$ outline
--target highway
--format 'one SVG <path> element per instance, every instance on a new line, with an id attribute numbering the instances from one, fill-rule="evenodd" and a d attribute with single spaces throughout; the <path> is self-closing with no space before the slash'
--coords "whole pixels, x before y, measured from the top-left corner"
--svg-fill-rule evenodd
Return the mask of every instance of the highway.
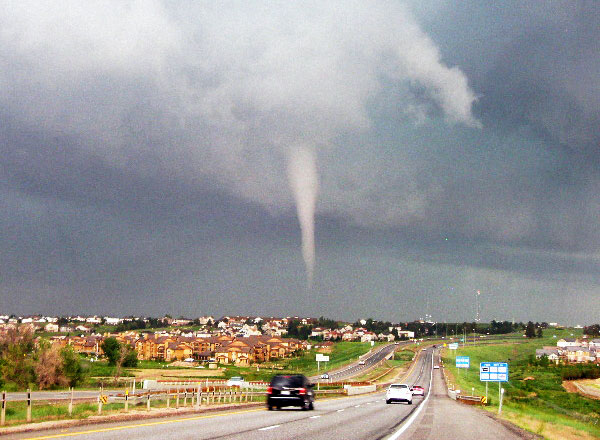
<path id="1" fill-rule="evenodd" d="M 362 357 L 363 365 L 359 364 L 360 360 L 349 365 L 345 366 L 341 369 L 328 372 L 330 379 L 328 380 L 320 380 L 319 376 L 310 377 L 313 381 L 327 382 L 329 381 L 334 382 L 346 380 L 367 371 L 386 357 L 398 347 L 396 344 L 388 344 Z"/>
<path id="2" fill-rule="evenodd" d="M 443 438 L 480 439 L 517 439 L 522 438 L 479 410 L 457 403 L 447 397 L 440 371 L 431 368 L 438 361 L 431 348 L 423 351 L 409 372 L 405 383 L 423 385 L 426 395 L 422 397 L 414 397 L 413 405 L 385 403 L 385 394 L 381 392 L 351 397 L 316 400 L 314 411 L 303 411 L 295 409 L 268 411 L 263 407 L 242 408 L 220 412 L 202 413 L 169 418 L 140 420 L 71 428 L 11 437 L 45 439 L 56 438 L 101 439 L 128 438 L 126 440 L 175 439 L 305 439 L 387 439 L 392 440 L 408 438 L 421 440 Z"/>

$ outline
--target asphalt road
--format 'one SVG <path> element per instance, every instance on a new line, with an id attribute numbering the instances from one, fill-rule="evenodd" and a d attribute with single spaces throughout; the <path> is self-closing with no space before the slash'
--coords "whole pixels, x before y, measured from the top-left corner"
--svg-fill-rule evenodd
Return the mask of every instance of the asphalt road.
<path id="1" fill-rule="evenodd" d="M 324 380 L 319 379 L 320 376 L 310 377 L 314 380 L 322 383 L 330 381 L 334 382 L 348 379 L 361 374 L 367 371 L 381 361 L 398 347 L 394 344 L 390 344 L 377 349 L 368 355 L 363 357 L 364 364 L 362 365 L 358 361 L 347 366 L 342 369 L 328 372 L 330 379 Z"/>
<path id="2" fill-rule="evenodd" d="M 267 411 L 264 407 L 252 408 L 169 418 L 114 423 L 44 432 L 36 435 L 27 434 L 11 437 L 45 439 L 53 438 L 106 439 L 124 438 L 128 440 L 173 439 L 306 439 L 383 439 L 394 440 L 407 438 L 421 440 L 446 438 L 466 440 L 499 439 L 518 440 L 521 436 L 506 428 L 483 411 L 456 402 L 447 397 L 440 371 L 432 368 L 433 364 L 438 362 L 437 356 L 430 347 L 423 351 L 409 372 L 406 382 L 411 385 L 418 384 L 425 388 L 425 397 L 414 397 L 413 405 L 401 404 L 386 404 L 384 392 L 350 397 L 316 401 L 314 411 L 287 409 L 279 411 Z"/>
<path id="3" fill-rule="evenodd" d="M 57 438 L 102 439 L 127 438 L 127 440 L 172 439 L 299 439 L 303 438 L 320 439 L 379 439 L 393 433 L 395 428 L 423 401 L 423 397 L 415 397 L 413 405 L 401 404 L 385 404 L 385 393 L 379 393 L 341 398 L 316 400 L 314 411 L 303 411 L 289 408 L 278 411 L 267 411 L 264 407 L 243 409 L 217 413 L 207 413 L 193 416 L 107 424 L 95 427 L 73 428 L 57 431 L 46 431 L 35 436 L 28 433 L 14 438 Z M 431 355 L 430 350 L 421 356 L 411 371 L 407 383 L 423 385 L 427 391 L 431 369 Z"/>

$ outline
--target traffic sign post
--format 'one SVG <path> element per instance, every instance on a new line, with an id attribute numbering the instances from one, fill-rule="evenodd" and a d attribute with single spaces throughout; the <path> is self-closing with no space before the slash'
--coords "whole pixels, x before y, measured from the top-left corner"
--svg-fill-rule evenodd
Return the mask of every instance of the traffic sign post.
<path id="1" fill-rule="evenodd" d="M 489 382 L 508 382 L 509 376 L 508 363 L 494 362 L 481 362 L 480 365 L 480 381 Z"/>
<path id="2" fill-rule="evenodd" d="M 320 362 L 327 362 L 329 361 L 329 357 L 319 353 L 316 354 L 316 359 L 318 366 L 318 371 L 320 371 Z"/>
<path id="3" fill-rule="evenodd" d="M 480 362 L 480 381 L 486 382 L 486 400 L 488 395 L 488 382 L 498 382 L 499 386 L 499 395 L 500 409 L 501 405 L 502 394 L 504 391 L 501 386 L 501 382 L 508 382 L 509 378 L 509 372 L 508 363 L 496 362 Z"/>
<path id="4" fill-rule="evenodd" d="M 455 360 L 456 362 L 456 366 L 458 373 L 459 377 L 460 375 L 460 369 L 462 368 L 469 369 L 470 367 L 470 357 L 468 356 L 456 356 Z"/>

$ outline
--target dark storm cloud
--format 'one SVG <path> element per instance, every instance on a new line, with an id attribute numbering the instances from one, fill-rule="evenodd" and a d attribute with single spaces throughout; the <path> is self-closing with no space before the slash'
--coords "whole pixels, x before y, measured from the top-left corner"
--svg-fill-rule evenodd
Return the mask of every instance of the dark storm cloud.
<path id="1" fill-rule="evenodd" d="M 304 142 L 316 149 L 321 186 L 317 211 L 317 293 L 328 297 L 333 315 L 347 294 L 368 299 L 352 313 L 375 312 L 375 305 L 393 290 L 404 298 L 445 287 L 444 277 L 467 290 L 486 283 L 516 293 L 519 283 L 552 296 L 566 288 L 558 281 L 581 277 L 580 292 L 597 289 L 596 256 L 600 242 L 599 228 L 600 58 L 597 50 L 599 9 L 596 2 L 420 2 L 368 4 L 354 3 L 280 7 L 142 2 L 44 4 L 23 2 L 3 7 L 0 13 L 0 171 L 3 293 L 22 310 L 31 311 L 37 297 L 44 308 L 60 297 L 73 304 L 92 304 L 99 313 L 107 301 L 133 313 L 141 295 L 151 297 L 156 305 L 145 308 L 151 314 L 177 303 L 183 311 L 190 300 L 232 313 L 246 311 L 224 305 L 236 302 L 249 309 L 261 295 L 269 298 L 272 313 L 287 313 L 279 298 L 303 291 L 297 228 L 292 197 L 285 178 L 289 148 Z M 396 263 L 411 267 L 399 278 L 389 273 Z M 298 300 L 296 311 L 314 311 Z"/>

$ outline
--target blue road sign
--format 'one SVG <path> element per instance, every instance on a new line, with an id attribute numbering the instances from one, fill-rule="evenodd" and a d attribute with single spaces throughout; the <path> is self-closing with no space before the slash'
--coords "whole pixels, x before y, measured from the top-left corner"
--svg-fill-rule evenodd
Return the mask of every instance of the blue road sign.
<path id="1" fill-rule="evenodd" d="M 508 382 L 509 378 L 509 374 L 508 363 L 494 362 L 481 362 L 480 365 L 480 381 L 493 382 Z"/>
<path id="2" fill-rule="evenodd" d="M 456 367 L 459 368 L 464 368 L 468 369 L 470 366 L 470 357 L 468 356 L 457 356 L 456 359 Z"/>

